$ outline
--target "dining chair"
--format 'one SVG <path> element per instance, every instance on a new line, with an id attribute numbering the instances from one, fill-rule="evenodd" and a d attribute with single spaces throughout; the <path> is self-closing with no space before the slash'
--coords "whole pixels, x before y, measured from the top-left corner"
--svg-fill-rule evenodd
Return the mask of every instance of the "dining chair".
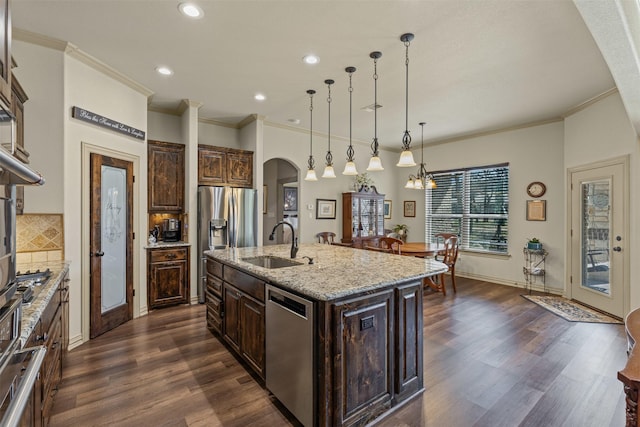
<path id="1" fill-rule="evenodd" d="M 396 254 L 401 254 L 401 247 L 404 243 L 402 240 L 390 237 L 381 237 L 377 239 L 378 241 L 378 247 L 366 246 L 365 249 L 384 252 Z"/>
<path id="2" fill-rule="evenodd" d="M 317 233 L 315 237 L 318 238 L 318 243 L 332 244 L 334 243 L 334 239 L 336 235 L 335 233 L 331 232 L 319 232 L 321 233 Z"/>
<path id="3" fill-rule="evenodd" d="M 455 266 L 458 256 L 459 249 L 458 236 L 454 234 L 444 233 L 439 233 L 449 235 L 444 241 L 444 250 L 440 253 L 443 255 L 437 255 L 435 259 L 448 266 L 451 277 L 452 286 L 454 293 L 457 293 L 455 281 Z M 439 278 L 440 286 L 443 293 L 446 297 L 445 278 L 445 273 L 440 273 Z"/>

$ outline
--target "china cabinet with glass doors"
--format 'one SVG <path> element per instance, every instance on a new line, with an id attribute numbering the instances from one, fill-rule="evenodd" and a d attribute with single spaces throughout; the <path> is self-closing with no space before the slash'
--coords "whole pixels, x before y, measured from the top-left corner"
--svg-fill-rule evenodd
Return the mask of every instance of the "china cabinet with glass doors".
<path id="1" fill-rule="evenodd" d="M 343 193 L 343 224 L 342 243 L 351 244 L 358 249 L 368 245 L 375 246 L 372 241 L 384 236 L 384 199 L 385 195 L 377 192 L 376 188 L 372 186 L 369 188 L 362 188 L 360 191 Z"/>

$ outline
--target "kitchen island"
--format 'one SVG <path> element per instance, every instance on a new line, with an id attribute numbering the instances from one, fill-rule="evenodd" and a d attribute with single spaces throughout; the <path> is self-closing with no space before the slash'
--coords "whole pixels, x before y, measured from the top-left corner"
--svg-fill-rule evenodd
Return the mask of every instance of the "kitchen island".
<path id="1" fill-rule="evenodd" d="M 310 302 L 312 309 L 310 341 L 305 345 L 305 338 L 292 330 L 288 339 L 311 349 L 313 370 L 311 384 L 312 414 L 300 414 L 283 402 L 295 415 L 307 425 L 324 426 L 357 426 L 364 425 L 399 408 L 413 397 L 423 392 L 423 359 L 422 278 L 445 272 L 448 267 L 436 261 L 322 244 L 302 244 L 295 260 L 288 260 L 291 247 L 282 245 L 207 251 L 207 325 L 217 335 L 261 378 L 266 379 L 267 389 L 274 380 L 268 358 L 288 358 L 286 351 L 276 356 L 265 350 L 275 335 L 264 332 L 270 312 L 264 307 L 272 302 L 265 294 L 265 289 L 279 289 Z M 286 376 L 294 395 L 298 395 L 298 373 L 293 365 Z M 272 268 L 255 265 L 266 258 L 273 258 Z M 296 261 L 296 265 L 274 268 L 287 261 Z"/>

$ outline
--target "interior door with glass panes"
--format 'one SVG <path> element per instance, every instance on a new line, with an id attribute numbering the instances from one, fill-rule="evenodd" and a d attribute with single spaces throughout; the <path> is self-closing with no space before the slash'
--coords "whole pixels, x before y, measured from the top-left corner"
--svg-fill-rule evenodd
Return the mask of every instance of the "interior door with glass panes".
<path id="1" fill-rule="evenodd" d="M 626 229 L 628 199 L 625 195 L 626 183 L 626 162 L 617 163 L 571 171 L 571 208 L 570 281 L 569 296 L 575 300 L 618 317 L 623 317 L 625 312 L 625 303 L 627 268 L 626 252 L 628 247 Z"/>

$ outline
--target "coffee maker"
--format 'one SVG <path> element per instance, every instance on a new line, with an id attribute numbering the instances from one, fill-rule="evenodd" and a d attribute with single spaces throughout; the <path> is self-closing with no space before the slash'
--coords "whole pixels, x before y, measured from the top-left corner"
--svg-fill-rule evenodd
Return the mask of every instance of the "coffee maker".
<path id="1" fill-rule="evenodd" d="M 162 237 L 165 242 L 178 242 L 181 238 L 181 221 L 176 219 L 163 219 L 163 226 Z"/>

